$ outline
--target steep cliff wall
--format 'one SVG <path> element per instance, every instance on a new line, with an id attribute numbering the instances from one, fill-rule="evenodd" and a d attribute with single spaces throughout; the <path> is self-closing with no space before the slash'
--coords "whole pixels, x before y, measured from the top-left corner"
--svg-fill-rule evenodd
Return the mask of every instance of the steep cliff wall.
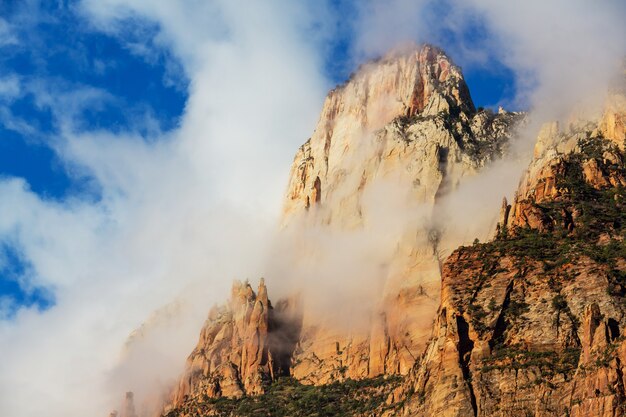
<path id="1" fill-rule="evenodd" d="M 445 216 L 438 201 L 458 187 L 466 177 L 474 175 L 489 162 L 501 156 L 512 133 L 513 126 L 524 116 L 503 111 L 497 114 L 487 111 L 476 112 L 461 72 L 442 51 L 431 46 L 424 46 L 418 50 L 389 56 L 363 66 L 346 84 L 331 91 L 325 103 L 315 133 L 297 152 L 291 171 L 284 212 L 284 232 L 301 237 L 310 229 L 326 235 L 357 232 L 376 223 L 374 206 L 390 196 L 376 191 L 392 184 L 404 212 L 387 211 L 384 216 L 405 218 L 401 231 L 384 251 L 378 250 L 370 269 L 380 267 L 380 271 L 367 279 L 343 275 L 339 270 L 333 279 L 381 289 L 373 294 L 365 294 L 361 303 L 372 307 L 370 311 L 360 312 L 369 322 L 368 326 L 335 328 L 323 320 L 319 311 L 304 306 L 302 335 L 295 353 L 292 373 L 297 379 L 317 384 L 345 378 L 373 377 L 382 374 L 407 373 L 425 346 L 436 311 L 440 286 L 440 261 L 457 246 L 474 238 L 456 230 L 445 230 Z M 325 241 L 320 245 L 297 238 L 290 246 L 293 265 L 289 271 L 296 281 L 303 260 L 323 256 Z"/>
<path id="2" fill-rule="evenodd" d="M 272 307 L 267 297 L 265 285 L 262 281 L 256 295 L 249 284 L 236 282 L 233 286 L 231 298 L 227 305 L 213 308 L 201 332 L 197 346 L 187 359 L 187 368 L 173 397 L 173 406 L 179 406 L 185 399 L 205 396 L 212 397 L 220 396 L 233 397 L 240 397 L 245 394 L 258 394 L 263 392 L 263 385 L 271 379 L 275 368 L 273 359 L 268 350 L 268 333 L 270 316 Z"/>
<path id="3" fill-rule="evenodd" d="M 626 323 L 626 247 L 624 241 L 626 233 L 626 156 L 623 152 L 623 136 L 609 136 L 617 129 L 606 128 L 606 120 L 623 120 L 626 108 L 610 106 L 600 122 L 573 123 L 566 131 L 553 124 L 542 130 L 535 150 L 535 157 L 521 183 L 512 207 L 504 204 L 497 238 L 491 242 L 458 249 L 447 260 L 443 269 L 441 302 L 431 341 L 419 363 L 409 377 L 406 416 L 621 416 L 626 408 L 625 379 L 626 344 L 623 339 Z"/>

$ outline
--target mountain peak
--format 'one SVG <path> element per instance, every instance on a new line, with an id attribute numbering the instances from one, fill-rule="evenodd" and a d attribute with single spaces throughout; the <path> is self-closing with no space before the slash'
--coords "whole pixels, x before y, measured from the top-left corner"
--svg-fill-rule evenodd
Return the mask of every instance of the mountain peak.
<path id="1" fill-rule="evenodd" d="M 330 92 L 322 113 L 322 119 L 348 113 L 357 116 L 366 128 L 376 130 L 398 116 L 435 115 L 440 112 L 474 114 L 475 108 L 460 67 L 456 66 L 442 49 L 428 44 L 407 48 L 397 49 L 380 58 L 365 63 L 344 83 Z"/>

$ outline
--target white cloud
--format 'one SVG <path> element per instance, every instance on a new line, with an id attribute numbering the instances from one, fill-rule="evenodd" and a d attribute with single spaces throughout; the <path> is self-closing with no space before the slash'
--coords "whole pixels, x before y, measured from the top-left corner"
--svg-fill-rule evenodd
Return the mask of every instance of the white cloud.
<path id="1" fill-rule="evenodd" d="M 293 153 L 311 132 L 327 86 L 321 74 L 316 38 L 306 37 L 314 15 L 289 2 L 276 2 L 258 6 L 227 1 L 213 3 L 210 9 L 197 2 L 120 2 L 114 0 L 83 3 L 84 10 L 94 24 L 110 26 L 114 35 L 123 37 L 125 28 L 148 18 L 159 26 L 154 47 L 168 48 L 179 58 L 190 81 L 186 108 L 178 129 L 146 139 L 134 133 L 113 134 L 106 131 L 83 131 L 76 116 L 84 106 L 110 99 L 104 91 L 80 88 L 68 91 L 50 86 L 47 79 L 31 88 L 38 105 L 51 108 L 62 132 L 52 143 L 68 169 L 91 173 L 102 189 L 102 199 L 96 202 L 73 200 L 58 202 L 41 199 L 21 180 L 0 181 L 1 208 L 0 237 L 14 241 L 20 254 L 32 264 L 31 285 L 54 289 L 57 305 L 42 314 L 33 309 L 21 309 L 13 320 L 0 322 L 0 349 L 4 356 L 0 368 L 0 410 L 14 417 L 38 415 L 56 416 L 105 415 L 130 388 L 139 392 L 139 400 L 157 379 L 168 381 L 183 364 L 210 304 L 224 300 L 233 278 L 257 278 L 262 272 L 263 247 L 279 207 Z M 178 297 L 191 303 L 184 325 L 168 336 L 171 344 L 143 352 L 162 359 L 145 364 L 153 370 L 142 379 L 117 379 L 129 373 L 117 368 L 125 339 L 152 311 Z"/>
<path id="2" fill-rule="evenodd" d="M 492 41 L 495 54 L 517 73 L 520 86 L 518 99 L 530 105 L 535 114 L 549 119 L 567 117 L 575 106 L 598 107 L 604 97 L 609 82 L 620 70 L 626 50 L 626 27 L 622 24 L 626 13 L 625 2 L 611 0 L 599 3 L 594 3 L 581 0 L 560 0 L 548 2 L 534 0 L 510 4 L 492 0 L 473 0 L 464 6 L 472 8 L 483 16 L 491 32 L 497 34 Z M 459 10 L 465 10 L 460 3 Z"/>
<path id="3" fill-rule="evenodd" d="M 21 89 L 20 81 L 18 76 L 13 74 L 5 77 L 0 77 L 0 99 L 8 100 L 12 100 L 20 95 Z"/>
<path id="4" fill-rule="evenodd" d="M 366 57 L 373 57 L 385 54 L 388 50 L 404 43 L 411 43 L 428 39 L 429 22 L 428 17 L 425 13 L 429 0 L 394 0 L 388 1 L 366 0 L 356 3 L 356 15 L 353 21 L 355 36 L 353 51 L 357 60 Z"/>
<path id="5" fill-rule="evenodd" d="M 26 121 L 23 119 L 14 115 L 10 108 L 6 107 L 0 107 L 0 123 L 4 129 L 10 130 L 21 134 L 27 137 L 37 134 L 37 130 Z"/>
<path id="6" fill-rule="evenodd" d="M 18 44 L 18 40 L 13 31 L 10 24 L 4 19 L 0 17 L 0 46 L 14 45 Z"/>
<path id="7" fill-rule="evenodd" d="M 609 81 L 622 68 L 626 47 L 626 27 L 623 23 L 626 12 L 626 4 L 619 0 L 609 0 L 598 3 L 581 0 L 557 0 L 548 2 L 537 0 L 511 3 L 497 0 L 449 0 L 443 3 L 431 0 L 416 1 L 394 0 L 389 2 L 369 1 L 359 2 L 357 9 L 360 16 L 354 21 L 356 57 L 380 55 L 392 46 L 409 41 L 426 41 L 440 43 L 454 57 L 468 65 L 487 67 L 494 58 L 515 72 L 518 90 L 515 105 L 533 109 L 535 115 L 545 119 L 567 117 L 575 103 L 597 108 Z M 476 28 L 484 29 L 487 36 L 477 36 Z"/>
<path id="8" fill-rule="evenodd" d="M 17 132 L 26 135 L 32 135 L 35 133 L 35 129 L 26 121 L 15 116 L 11 110 L 10 105 L 16 99 L 22 95 L 23 90 L 20 78 L 14 74 L 11 75 L 0 77 L 0 124 L 3 128 Z"/>

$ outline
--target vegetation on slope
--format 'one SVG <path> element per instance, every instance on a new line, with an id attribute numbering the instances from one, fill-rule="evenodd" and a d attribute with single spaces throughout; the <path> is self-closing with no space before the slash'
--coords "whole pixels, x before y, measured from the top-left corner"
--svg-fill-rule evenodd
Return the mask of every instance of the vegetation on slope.
<path id="1" fill-rule="evenodd" d="M 601 138 L 587 138 L 580 141 L 575 151 L 563 157 L 556 169 L 556 196 L 538 203 L 529 199 L 522 202 L 542 222 L 540 227 L 516 227 L 512 230 L 502 229 L 495 240 L 482 244 L 477 241 L 470 247 L 459 248 L 446 265 L 454 279 L 447 284 L 452 287 L 455 307 L 465 314 L 479 338 L 488 343 L 490 353 L 482 355 L 473 368 L 474 375 L 467 377 L 479 382 L 476 387 L 483 395 L 506 385 L 496 383 L 505 373 L 513 371 L 517 377 L 530 383 L 517 386 L 515 395 L 521 402 L 510 405 L 515 408 L 533 396 L 534 389 L 555 390 L 572 380 L 601 367 L 608 367 L 614 356 L 615 347 L 624 340 L 616 320 L 607 314 L 607 348 L 603 351 L 596 351 L 590 363 L 582 364 L 581 321 L 584 308 L 599 297 L 584 292 L 585 284 L 593 276 L 595 284 L 606 288 L 604 300 L 607 304 L 622 305 L 626 296 L 626 190 L 622 183 L 626 177 L 625 154 L 609 141 Z M 597 167 L 596 174 L 606 179 L 603 186 L 586 178 L 585 167 L 591 163 Z M 610 314 L 621 318 L 621 312 L 611 310 Z M 621 162 L 616 164 L 614 156 Z"/>
<path id="2" fill-rule="evenodd" d="M 199 401 L 195 400 L 189 400 L 181 407 L 167 413 L 165 417 L 201 416 L 274 417 L 374 416 L 388 410 L 392 410 L 396 407 L 387 405 L 385 401 L 391 392 L 401 384 L 402 378 L 397 376 L 382 377 L 359 380 L 348 380 L 320 386 L 303 385 L 293 378 L 283 377 L 272 383 L 265 394 L 258 396 L 245 396 L 239 399 L 221 398 L 210 398 L 206 397 Z"/>

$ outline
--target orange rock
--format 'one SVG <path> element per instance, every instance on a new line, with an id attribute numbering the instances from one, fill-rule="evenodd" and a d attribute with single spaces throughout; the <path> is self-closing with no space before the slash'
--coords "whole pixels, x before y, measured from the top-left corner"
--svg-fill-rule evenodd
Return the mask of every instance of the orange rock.
<path id="1" fill-rule="evenodd" d="M 431 224 L 445 224 L 445 219 L 438 219 L 438 202 L 489 161 L 498 157 L 515 124 L 523 116 L 502 111 L 498 114 L 476 112 L 461 71 L 440 49 L 427 45 L 415 50 L 391 54 L 378 61 L 366 64 L 345 84 L 331 91 L 326 99 L 315 131 L 310 139 L 298 150 L 292 166 L 284 209 L 283 228 L 301 237 L 308 229 L 316 233 L 347 233 L 360 230 L 376 221 L 369 217 L 367 196 L 385 181 L 400 189 L 407 206 L 431 213 L 432 218 L 407 223 L 394 245 L 398 248 L 379 261 L 386 266 L 376 280 L 384 289 L 363 302 L 372 307 L 362 321 L 369 322 L 369 329 L 328 328 L 319 311 L 304 311 L 302 336 L 294 355 L 293 376 L 309 383 L 323 383 L 337 379 L 371 377 L 383 374 L 407 374 L 427 342 L 437 307 L 437 297 L 440 287 L 440 262 L 455 247 L 477 236 L 456 235 L 452 229 L 444 232 Z M 297 251 L 293 258 L 306 258 L 325 248 L 308 247 L 300 248 L 297 241 L 289 248 Z M 490 221 L 480 233 L 488 235 L 492 226 Z M 297 276 L 298 265 L 290 273 Z"/>
<path id="2" fill-rule="evenodd" d="M 202 330 L 198 344 L 187 360 L 187 368 L 174 395 L 173 404 L 179 405 L 188 398 L 205 395 L 209 397 L 239 397 L 245 394 L 255 395 L 264 392 L 264 384 L 273 378 L 274 363 L 269 348 L 269 329 L 272 307 L 262 278 L 256 295 L 248 283 L 235 282 L 232 289 L 231 298 L 226 307 L 212 309 Z"/>

